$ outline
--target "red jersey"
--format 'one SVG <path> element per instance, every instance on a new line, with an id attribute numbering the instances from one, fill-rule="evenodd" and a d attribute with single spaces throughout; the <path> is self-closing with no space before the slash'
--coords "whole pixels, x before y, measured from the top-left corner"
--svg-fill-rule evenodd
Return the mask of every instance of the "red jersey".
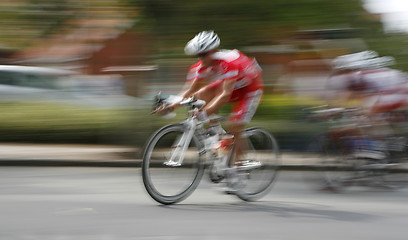
<path id="1" fill-rule="evenodd" d="M 201 60 L 190 67 L 187 77 L 187 81 L 192 81 L 196 80 L 201 81 L 206 85 L 217 86 L 225 81 L 235 81 L 235 84 L 231 99 L 230 101 L 236 101 L 242 99 L 246 93 L 252 92 L 263 88 L 263 84 L 261 76 L 261 69 L 255 59 L 249 57 L 237 50 L 222 50 L 213 54 L 212 58 L 216 60 L 216 62 L 213 66 L 207 67 L 203 66 Z"/>

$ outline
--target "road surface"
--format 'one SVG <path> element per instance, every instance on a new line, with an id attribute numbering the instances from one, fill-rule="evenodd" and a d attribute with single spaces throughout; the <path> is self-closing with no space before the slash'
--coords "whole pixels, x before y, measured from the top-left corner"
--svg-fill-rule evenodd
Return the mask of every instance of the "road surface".
<path id="1" fill-rule="evenodd" d="M 359 239 L 382 240 L 386 239 L 399 240 L 407 239 L 408 205 L 408 189 L 392 192 L 379 189 L 357 188 L 338 194 L 316 191 L 313 184 L 307 181 L 314 172 L 281 172 L 271 193 L 260 201 L 252 203 L 244 202 L 233 196 L 223 194 L 219 187 L 209 183 L 205 175 L 197 190 L 187 199 L 180 204 L 169 206 L 162 206 L 151 200 L 145 191 L 141 182 L 140 169 L 136 168 L 5 167 L 0 169 L 0 215 L 0 239 L 11 240 L 30 240 L 34 239 L 49 240 L 117 240 L 143 239 L 150 240 L 170 240 L 263 239 L 286 240 L 298 239 L 329 240 Z"/>

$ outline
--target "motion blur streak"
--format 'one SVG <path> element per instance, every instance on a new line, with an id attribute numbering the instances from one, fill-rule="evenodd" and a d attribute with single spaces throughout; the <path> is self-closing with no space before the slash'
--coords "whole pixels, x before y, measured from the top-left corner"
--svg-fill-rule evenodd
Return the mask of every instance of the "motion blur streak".
<path id="1" fill-rule="evenodd" d="M 177 94 L 185 82 L 188 67 L 196 60 L 183 54 L 185 43 L 201 30 L 214 30 L 221 38 L 221 49 L 238 49 L 249 56 L 255 57 L 263 70 L 265 89 L 263 100 L 254 118 L 253 123 L 267 128 L 275 134 L 283 150 L 298 151 L 304 150 L 309 139 L 323 129 L 322 125 L 308 122 L 302 108 L 342 102 L 326 96 L 344 98 L 334 88 L 328 88 L 328 81 L 337 70 L 332 61 L 341 56 L 366 51 L 375 51 L 379 58 L 392 59 L 393 64 L 382 66 L 403 73 L 408 69 L 407 46 L 407 36 L 405 32 L 383 31 L 383 20 L 378 12 L 371 13 L 372 5 L 353 0 L 334 1 L 316 0 L 294 0 L 289 3 L 285 0 L 262 1 L 238 0 L 233 2 L 225 0 L 210 1 L 128 0 L 81 1 L 77 0 L 5 0 L 0 3 L 0 64 L 4 65 L 41 67 L 41 69 L 7 68 L 0 67 L 0 104 L 3 109 L 0 127 L 0 141 L 7 142 L 77 143 L 143 145 L 148 136 L 167 121 L 154 116 L 149 116 L 151 98 L 159 91 L 166 94 Z M 184 113 L 179 113 L 175 121 L 182 119 Z M 378 63 L 365 61 L 372 68 Z"/>

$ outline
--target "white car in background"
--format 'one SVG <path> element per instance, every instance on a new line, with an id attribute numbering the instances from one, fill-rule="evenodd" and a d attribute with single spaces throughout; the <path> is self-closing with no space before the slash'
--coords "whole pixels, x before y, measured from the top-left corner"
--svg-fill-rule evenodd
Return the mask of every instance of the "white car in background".
<path id="1" fill-rule="evenodd" d="M 90 75 L 81 75 L 76 72 L 52 68 L 9 65 L 0 65 L 0 102 L 31 102 L 36 101 L 59 102 L 84 106 L 108 108 L 133 108 L 138 106 L 142 103 L 140 99 L 128 96 L 125 93 L 123 84 L 120 75 L 100 75 L 96 76 Z"/>

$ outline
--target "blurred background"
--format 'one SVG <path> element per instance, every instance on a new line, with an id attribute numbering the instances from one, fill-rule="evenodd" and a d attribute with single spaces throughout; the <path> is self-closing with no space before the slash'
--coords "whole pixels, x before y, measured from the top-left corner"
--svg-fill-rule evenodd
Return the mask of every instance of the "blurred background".
<path id="1" fill-rule="evenodd" d="M 201 1 L 169 0 L 2 0 L 0 4 L 0 142 L 52 143 L 74 143 L 143 145 L 149 135 L 164 124 L 179 121 L 185 116 L 181 109 L 176 119 L 166 120 L 149 114 L 151 99 L 159 91 L 170 94 L 178 93 L 185 80 L 187 69 L 197 60 L 184 55 L 183 49 L 187 41 L 203 30 L 214 30 L 221 37 L 221 48 L 237 49 L 257 59 L 264 71 L 265 96 L 251 124 L 265 127 L 275 134 L 283 150 L 303 150 L 309 138 L 321 130 L 322 126 L 308 122 L 302 108 L 324 104 L 325 84 L 332 71 L 331 60 L 337 56 L 367 50 L 374 50 L 382 56 L 393 56 L 397 62 L 393 67 L 402 71 L 408 70 L 408 4 L 403 0 L 346 0 L 338 1 L 316 0 L 234 0 Z"/>

